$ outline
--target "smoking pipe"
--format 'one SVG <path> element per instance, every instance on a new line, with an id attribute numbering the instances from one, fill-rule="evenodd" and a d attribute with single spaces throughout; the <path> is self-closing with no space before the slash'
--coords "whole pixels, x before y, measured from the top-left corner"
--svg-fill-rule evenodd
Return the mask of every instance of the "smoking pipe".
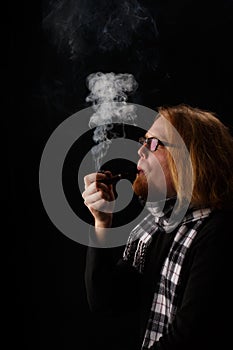
<path id="1" fill-rule="evenodd" d="M 122 179 L 134 180 L 136 176 L 137 172 L 122 172 L 117 174 L 112 176 L 113 177 L 108 177 L 104 179 L 97 179 L 96 181 L 100 183 L 103 183 L 107 185 L 113 184 L 113 185 L 115 184 Z M 100 173 L 105 173 L 104 171 L 100 171 Z"/>

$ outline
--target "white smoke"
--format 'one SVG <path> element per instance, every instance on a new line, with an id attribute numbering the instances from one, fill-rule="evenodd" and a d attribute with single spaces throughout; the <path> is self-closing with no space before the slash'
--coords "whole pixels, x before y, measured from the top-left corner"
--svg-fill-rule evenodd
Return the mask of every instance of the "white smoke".
<path id="1" fill-rule="evenodd" d="M 91 92 L 86 99 L 87 102 L 92 102 L 92 106 L 95 112 L 90 118 L 89 127 L 91 128 L 95 128 L 93 139 L 97 144 L 92 149 L 93 158 L 95 163 L 95 169 L 96 171 L 100 170 L 102 158 L 107 154 L 111 141 L 108 137 L 108 133 L 113 127 L 113 123 L 127 123 L 134 124 L 135 118 L 137 117 L 136 112 L 136 107 L 133 105 L 126 102 L 128 98 L 127 94 L 134 92 L 138 85 L 133 75 L 131 74 L 116 74 L 112 72 L 104 74 L 104 73 L 99 72 L 91 74 L 87 78 L 87 86 Z"/>

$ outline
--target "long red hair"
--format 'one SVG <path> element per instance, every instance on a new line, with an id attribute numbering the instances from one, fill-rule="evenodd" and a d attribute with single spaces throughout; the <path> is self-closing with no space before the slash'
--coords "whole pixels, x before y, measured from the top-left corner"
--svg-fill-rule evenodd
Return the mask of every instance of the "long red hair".
<path id="1" fill-rule="evenodd" d="M 188 150 L 192 166 L 193 186 L 191 196 L 191 203 L 198 206 L 207 206 L 214 208 L 233 207 L 233 139 L 228 128 L 212 113 L 182 104 L 174 107 L 159 107 L 158 112 L 170 122 L 177 131 L 183 140 Z M 185 195 L 182 191 L 182 182 L 185 183 L 185 177 L 190 176 L 183 169 L 182 174 L 178 174 L 179 167 L 171 155 L 168 158 L 169 165 L 178 198 L 182 199 Z"/>

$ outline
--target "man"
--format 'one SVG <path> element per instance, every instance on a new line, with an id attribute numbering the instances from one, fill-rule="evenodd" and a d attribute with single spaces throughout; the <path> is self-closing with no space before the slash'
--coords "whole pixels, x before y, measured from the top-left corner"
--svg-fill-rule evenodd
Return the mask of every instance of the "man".
<path id="1" fill-rule="evenodd" d="M 160 107 L 158 116 L 144 138 L 140 139 L 141 146 L 139 150 L 138 174 L 133 186 L 135 193 L 143 199 L 150 213 L 133 229 L 123 250 L 115 249 L 88 248 L 87 254 L 86 283 L 88 300 L 92 310 L 119 315 L 120 309 L 128 325 L 127 338 L 120 349 L 145 349 L 180 350 L 225 349 L 230 339 L 231 293 L 230 287 L 231 265 L 231 253 L 233 230 L 231 215 L 233 214 L 233 140 L 227 128 L 211 113 L 184 105 L 173 107 Z M 108 238 L 108 231 L 112 224 L 114 196 L 112 186 L 104 184 L 104 179 L 112 175 L 108 174 L 90 174 L 85 177 L 85 189 L 83 197 L 95 220 L 95 232 L 92 238 L 101 245 Z M 114 349 L 114 338 L 105 348 Z M 108 335 L 103 330 L 103 338 Z"/>

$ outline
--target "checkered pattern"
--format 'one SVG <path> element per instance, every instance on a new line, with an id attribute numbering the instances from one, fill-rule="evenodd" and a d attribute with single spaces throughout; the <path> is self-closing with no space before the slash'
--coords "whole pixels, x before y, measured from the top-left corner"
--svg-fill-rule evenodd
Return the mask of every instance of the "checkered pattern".
<path id="1" fill-rule="evenodd" d="M 177 299 L 180 273 L 186 253 L 197 233 L 205 218 L 209 216 L 211 210 L 208 208 L 196 210 L 189 210 L 179 226 L 174 232 L 175 236 L 168 255 L 161 269 L 160 280 L 155 291 L 148 323 L 143 342 L 142 349 L 149 349 L 161 336 L 167 332 L 169 324 L 171 324 L 175 316 L 177 308 Z M 166 224 L 171 211 L 172 206 L 168 205 L 164 214 L 158 217 L 150 214 L 131 232 L 126 248 L 123 255 L 124 260 L 128 260 L 141 273 L 143 273 L 144 266 L 147 250 L 155 234 L 160 231 L 166 233 Z"/>

